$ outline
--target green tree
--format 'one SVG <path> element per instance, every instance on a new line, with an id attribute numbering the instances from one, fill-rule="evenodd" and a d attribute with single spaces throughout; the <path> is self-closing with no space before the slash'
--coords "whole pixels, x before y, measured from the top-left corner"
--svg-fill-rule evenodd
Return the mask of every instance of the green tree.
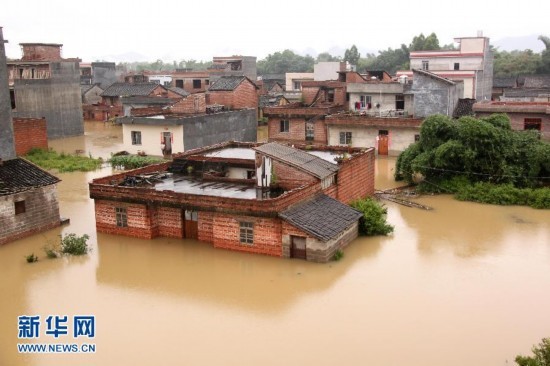
<path id="1" fill-rule="evenodd" d="M 334 56 L 332 55 L 328 52 L 323 52 L 318 55 L 316 61 L 319 62 L 333 62 L 340 61 L 342 60 L 340 56 Z"/>
<path id="2" fill-rule="evenodd" d="M 358 62 L 360 58 L 360 54 L 356 46 L 352 45 L 350 49 L 346 49 L 344 56 L 344 61 L 346 61 L 353 65 L 357 65 Z"/>
<path id="3" fill-rule="evenodd" d="M 525 356 L 519 355 L 515 358 L 515 362 L 520 366 L 550 366 L 550 338 L 545 338 L 539 343 L 538 347 L 534 345 L 532 349 L 533 356 Z"/>
<path id="4" fill-rule="evenodd" d="M 541 35 L 537 38 L 545 44 L 545 50 L 542 51 L 541 56 L 541 60 L 540 65 L 537 70 L 538 75 L 539 74 L 543 74 L 550 73 L 550 38 L 546 36 Z"/>
<path id="5" fill-rule="evenodd" d="M 529 49 L 521 51 L 520 50 L 508 51 L 498 51 L 497 49 L 493 49 L 494 57 L 494 70 L 493 75 L 497 77 L 507 77 L 516 76 L 522 74 L 535 74 L 541 63 L 541 58 L 540 54 L 536 53 Z"/>
<path id="6" fill-rule="evenodd" d="M 367 54 L 367 59 L 362 59 L 358 64 L 358 69 L 361 70 L 367 69 L 368 70 L 384 70 L 393 75 L 398 70 L 404 70 L 409 68 L 409 52 L 408 47 L 403 43 L 400 48 L 396 49 L 389 48 L 386 50 L 379 51 L 379 55 Z"/>
<path id="7" fill-rule="evenodd" d="M 409 51 L 415 51 L 434 50 L 438 50 L 440 49 L 438 37 L 435 33 L 431 33 L 428 37 L 425 37 L 422 32 L 420 35 L 414 37 L 409 47 Z"/>
<path id="8" fill-rule="evenodd" d="M 304 72 L 313 72 L 314 58 L 309 55 L 303 56 L 296 54 L 292 51 L 287 49 L 281 52 L 277 52 L 270 54 L 264 59 L 257 62 L 258 75 L 262 75 L 268 73 Z"/>
<path id="9" fill-rule="evenodd" d="M 363 213 L 363 215 L 360 219 L 359 224 L 359 233 L 362 235 L 372 236 L 379 235 L 387 235 L 393 232 L 394 228 L 392 225 L 388 224 L 386 220 L 387 214 L 387 208 L 372 198 L 368 197 L 367 198 L 361 199 L 351 202 L 350 206 Z"/>

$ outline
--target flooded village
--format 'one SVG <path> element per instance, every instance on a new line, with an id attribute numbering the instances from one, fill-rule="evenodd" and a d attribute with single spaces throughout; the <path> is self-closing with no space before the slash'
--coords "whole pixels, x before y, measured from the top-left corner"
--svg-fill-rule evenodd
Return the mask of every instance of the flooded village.
<path id="1" fill-rule="evenodd" d="M 2 236 L 0 240 L 0 365 L 146 365 L 150 364 L 227 365 L 512 365 L 517 354 L 527 354 L 533 345 L 550 334 L 550 211 L 517 205 L 502 206 L 460 201 L 448 194 L 408 196 L 418 207 L 385 200 L 388 221 L 395 229 L 389 236 L 359 236 L 362 213 L 348 205 L 353 201 L 405 185 L 395 180 L 397 156 L 421 138 L 420 131 L 427 116 L 442 115 L 451 118 L 507 113 L 513 130 L 537 130 L 543 142 L 550 139 L 550 102 L 541 101 L 550 90 L 550 78 L 526 77 L 524 84 L 539 82 L 539 88 L 497 88 L 488 37 L 458 37 L 456 50 L 410 52 L 410 69 L 391 74 L 382 70 L 360 70 L 346 61 L 317 62 L 313 72 L 259 76 L 255 56 L 216 56 L 207 70 L 176 69 L 172 72 L 121 72 L 114 62 L 83 63 L 79 58 L 62 58 L 60 43 L 21 43 L 21 59 L 7 59 L 0 27 L 0 121 L 2 125 L 0 179 Z M 67 172 L 44 169 L 27 161 L 24 156 L 34 148 L 104 159 L 96 170 Z M 77 339 L 78 331 L 42 322 L 42 336 L 24 337 L 20 316 L 39 316 L 43 320 L 53 315 L 70 317 L 93 316 L 95 333 Z M 89 236 L 89 254 L 48 259 L 42 249 L 70 233 Z M 94 352 L 20 352 L 20 343 L 93 345 Z M 156 156 L 160 161 L 137 169 L 119 169 L 108 162 L 119 152 L 133 156 Z M 33 264 L 24 259 L 32 252 L 40 258 Z"/>

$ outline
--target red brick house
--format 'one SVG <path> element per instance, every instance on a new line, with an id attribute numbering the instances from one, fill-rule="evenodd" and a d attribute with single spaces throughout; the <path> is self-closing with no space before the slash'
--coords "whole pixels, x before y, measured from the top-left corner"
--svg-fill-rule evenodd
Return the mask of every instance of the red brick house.
<path id="1" fill-rule="evenodd" d="M 536 130 L 540 132 L 543 139 L 550 140 L 550 102 L 502 102 L 493 101 L 489 102 L 481 102 L 473 104 L 473 111 L 477 117 L 484 117 L 496 113 L 506 113 L 509 117 L 511 121 L 511 127 L 515 130 Z"/>
<path id="2" fill-rule="evenodd" d="M 172 86 L 175 87 L 180 88 L 191 94 L 205 92 L 208 88 L 210 84 L 209 73 L 205 71 L 177 71 L 172 74 Z"/>
<path id="3" fill-rule="evenodd" d="M 345 246 L 357 236 L 357 225 L 361 214 L 345 204 L 354 199 L 374 194 L 374 150 L 348 149 L 338 151 L 303 151 L 277 143 L 260 145 L 253 143 L 223 143 L 178 154 L 173 161 L 94 180 L 90 183 L 90 197 L 95 200 L 96 227 L 99 232 L 145 238 L 163 237 L 192 238 L 211 243 L 214 247 L 282 257 L 294 257 L 321 262 L 329 261 L 336 251 Z M 145 184 L 144 176 L 149 182 L 154 181 L 153 185 Z"/>
<path id="4" fill-rule="evenodd" d="M 245 76 L 222 76 L 210 85 L 207 94 L 207 104 L 217 104 L 225 106 L 225 108 L 230 109 L 258 108 L 258 104 L 257 85 Z"/>
<path id="5" fill-rule="evenodd" d="M 183 97 L 179 94 L 170 90 L 163 86 L 155 83 L 123 83 L 117 82 L 110 86 L 101 93 L 102 101 L 102 105 L 113 106 L 122 106 L 122 102 L 121 97 L 152 97 L 167 98 L 175 100 L 179 100 Z"/>

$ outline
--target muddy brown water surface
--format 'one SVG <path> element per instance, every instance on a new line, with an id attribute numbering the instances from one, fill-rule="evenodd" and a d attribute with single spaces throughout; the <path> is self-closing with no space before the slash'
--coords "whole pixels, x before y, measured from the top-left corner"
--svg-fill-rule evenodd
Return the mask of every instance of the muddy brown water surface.
<path id="1" fill-rule="evenodd" d="M 433 212 L 387 203 L 389 220 L 396 228 L 390 237 L 358 238 L 346 250 L 342 261 L 323 264 L 230 252 L 196 241 L 159 238 L 151 241 L 95 233 L 93 202 L 89 199 L 87 183 L 96 177 L 112 174 L 110 167 L 95 172 L 58 174 L 61 215 L 72 219 L 69 225 L 0 247 L 0 365 L 357 365 L 512 365 L 515 355 L 529 353 L 531 346 L 550 334 L 550 212 L 522 207 L 505 207 L 459 202 L 448 196 L 427 196 L 416 200 L 434 208 Z M 68 335 L 56 339 L 44 335 L 32 341 L 18 339 L 17 316 L 39 314 L 43 320 L 50 314 L 65 315 L 91 314 L 96 316 L 96 338 L 76 341 L 96 344 L 96 354 L 18 354 L 17 343 L 75 343 Z M 79 150 L 106 158 L 122 146 L 120 127 L 86 122 L 86 136 L 52 141 L 50 147 L 69 152 Z M 57 240 L 60 233 L 90 234 L 91 255 L 48 260 L 41 247 Z M 377 159 L 377 189 L 398 186 L 392 179 L 394 158 Z M 33 252 L 41 258 L 37 263 L 27 265 L 24 256 Z"/>

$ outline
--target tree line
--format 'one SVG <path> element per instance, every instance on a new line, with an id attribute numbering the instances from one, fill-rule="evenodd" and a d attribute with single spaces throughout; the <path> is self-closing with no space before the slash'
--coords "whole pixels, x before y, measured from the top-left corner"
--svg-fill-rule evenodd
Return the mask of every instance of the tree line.
<path id="1" fill-rule="evenodd" d="M 425 37 L 422 33 L 413 38 L 408 45 L 404 44 L 397 48 L 390 48 L 378 51 L 378 54 L 368 53 L 362 58 L 355 44 L 345 50 L 344 57 L 332 55 L 328 52 L 321 53 L 315 58 L 309 55 L 302 56 L 288 49 L 272 53 L 257 62 L 258 75 L 271 74 L 283 74 L 287 72 L 312 72 L 315 62 L 334 61 L 347 61 L 351 64 L 356 65 L 359 72 L 367 70 L 384 70 L 393 75 L 397 70 L 408 70 L 410 52 L 428 50 L 455 50 L 454 44 L 441 45 L 435 32 Z M 542 35 L 538 39 L 544 43 L 545 48 L 542 52 L 537 53 L 529 49 L 523 50 L 503 51 L 491 46 L 494 54 L 494 77 L 504 77 L 522 75 L 550 73 L 550 38 Z M 129 71 L 173 71 L 180 69 L 205 70 L 211 65 L 211 61 L 184 60 L 164 63 L 161 59 L 154 62 L 142 62 L 122 63 L 118 65 Z"/>

